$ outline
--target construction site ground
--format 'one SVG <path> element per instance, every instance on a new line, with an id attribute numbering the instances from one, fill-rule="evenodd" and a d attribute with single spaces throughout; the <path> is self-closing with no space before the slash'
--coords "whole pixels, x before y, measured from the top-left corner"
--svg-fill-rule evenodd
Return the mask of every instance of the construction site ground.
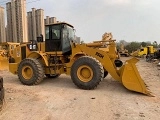
<path id="1" fill-rule="evenodd" d="M 0 75 L 4 77 L 5 96 L 5 100 L 4 104 L 3 109 L 0 113 L 0 120 L 159 120 L 160 118 L 160 71 L 156 65 L 156 64 L 147 62 L 143 59 L 139 59 L 141 60 L 136 64 L 141 76 L 148 86 L 150 90 L 155 97 L 151 97 L 141 94 L 130 91 L 124 88 L 120 82 L 116 81 L 109 75 L 105 78 L 95 90 L 83 90 L 76 87 L 72 82 L 70 76 L 62 75 L 58 78 L 52 79 L 45 78 L 43 82 L 38 85 L 34 86 L 28 86 L 22 85 L 19 81 L 17 76 L 10 73 L 6 70 L 0 71 Z M 122 60 L 130 59 L 128 57 L 123 57 Z"/>

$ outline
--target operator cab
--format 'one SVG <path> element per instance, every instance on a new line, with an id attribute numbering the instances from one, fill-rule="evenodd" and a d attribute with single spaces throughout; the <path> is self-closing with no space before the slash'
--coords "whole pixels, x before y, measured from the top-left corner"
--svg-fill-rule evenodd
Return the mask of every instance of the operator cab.
<path id="1" fill-rule="evenodd" d="M 69 24 L 64 22 L 59 22 L 61 23 L 57 23 L 46 25 L 45 28 L 45 52 L 62 52 L 62 54 L 71 54 L 71 46 L 70 42 L 74 40 L 75 35 L 74 34 L 74 28 L 73 26 Z"/>

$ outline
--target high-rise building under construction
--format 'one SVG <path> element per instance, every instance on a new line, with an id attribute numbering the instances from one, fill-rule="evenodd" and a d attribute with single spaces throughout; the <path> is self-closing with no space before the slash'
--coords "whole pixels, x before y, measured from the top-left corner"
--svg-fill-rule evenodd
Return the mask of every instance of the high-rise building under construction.
<path id="1" fill-rule="evenodd" d="M 26 0 L 11 0 L 11 2 L 6 3 L 7 20 L 7 41 L 14 42 L 27 42 L 28 40 L 28 31 L 27 26 L 26 9 Z"/>
<path id="2" fill-rule="evenodd" d="M 5 29 L 5 21 L 4 8 L 0 6 L 0 42 L 6 42 Z"/>
<path id="3" fill-rule="evenodd" d="M 44 10 L 42 9 L 38 9 L 32 8 L 32 11 L 27 12 L 28 26 L 28 34 L 29 40 L 36 40 L 38 36 L 40 36 L 41 33 L 44 37 L 45 32 L 44 34 Z"/>

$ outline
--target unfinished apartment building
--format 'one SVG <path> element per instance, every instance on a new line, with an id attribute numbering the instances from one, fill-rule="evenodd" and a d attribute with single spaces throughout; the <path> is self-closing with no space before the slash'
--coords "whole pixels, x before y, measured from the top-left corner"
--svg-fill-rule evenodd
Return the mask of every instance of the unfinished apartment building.
<path id="1" fill-rule="evenodd" d="M 40 36 L 41 33 L 44 37 L 44 10 L 42 9 L 38 9 L 32 8 L 32 11 L 27 12 L 28 26 L 28 36 L 29 40 L 36 40 L 38 36 Z"/>
<path id="2" fill-rule="evenodd" d="M 5 29 L 5 21 L 4 8 L 0 6 L 0 42 L 6 42 Z"/>
<path id="3" fill-rule="evenodd" d="M 26 9 L 26 0 L 11 0 L 11 2 L 6 3 L 6 7 L 7 19 L 7 41 L 14 42 L 19 42 L 17 43 L 24 42 L 28 42 L 28 31 L 27 26 Z"/>

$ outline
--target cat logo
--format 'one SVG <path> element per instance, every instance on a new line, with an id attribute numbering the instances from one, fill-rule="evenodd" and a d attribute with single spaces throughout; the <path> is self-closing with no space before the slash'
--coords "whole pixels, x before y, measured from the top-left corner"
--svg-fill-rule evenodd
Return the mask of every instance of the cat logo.
<path id="1" fill-rule="evenodd" d="M 100 53 L 96 52 L 96 54 L 95 55 L 103 59 L 104 55 Z"/>

